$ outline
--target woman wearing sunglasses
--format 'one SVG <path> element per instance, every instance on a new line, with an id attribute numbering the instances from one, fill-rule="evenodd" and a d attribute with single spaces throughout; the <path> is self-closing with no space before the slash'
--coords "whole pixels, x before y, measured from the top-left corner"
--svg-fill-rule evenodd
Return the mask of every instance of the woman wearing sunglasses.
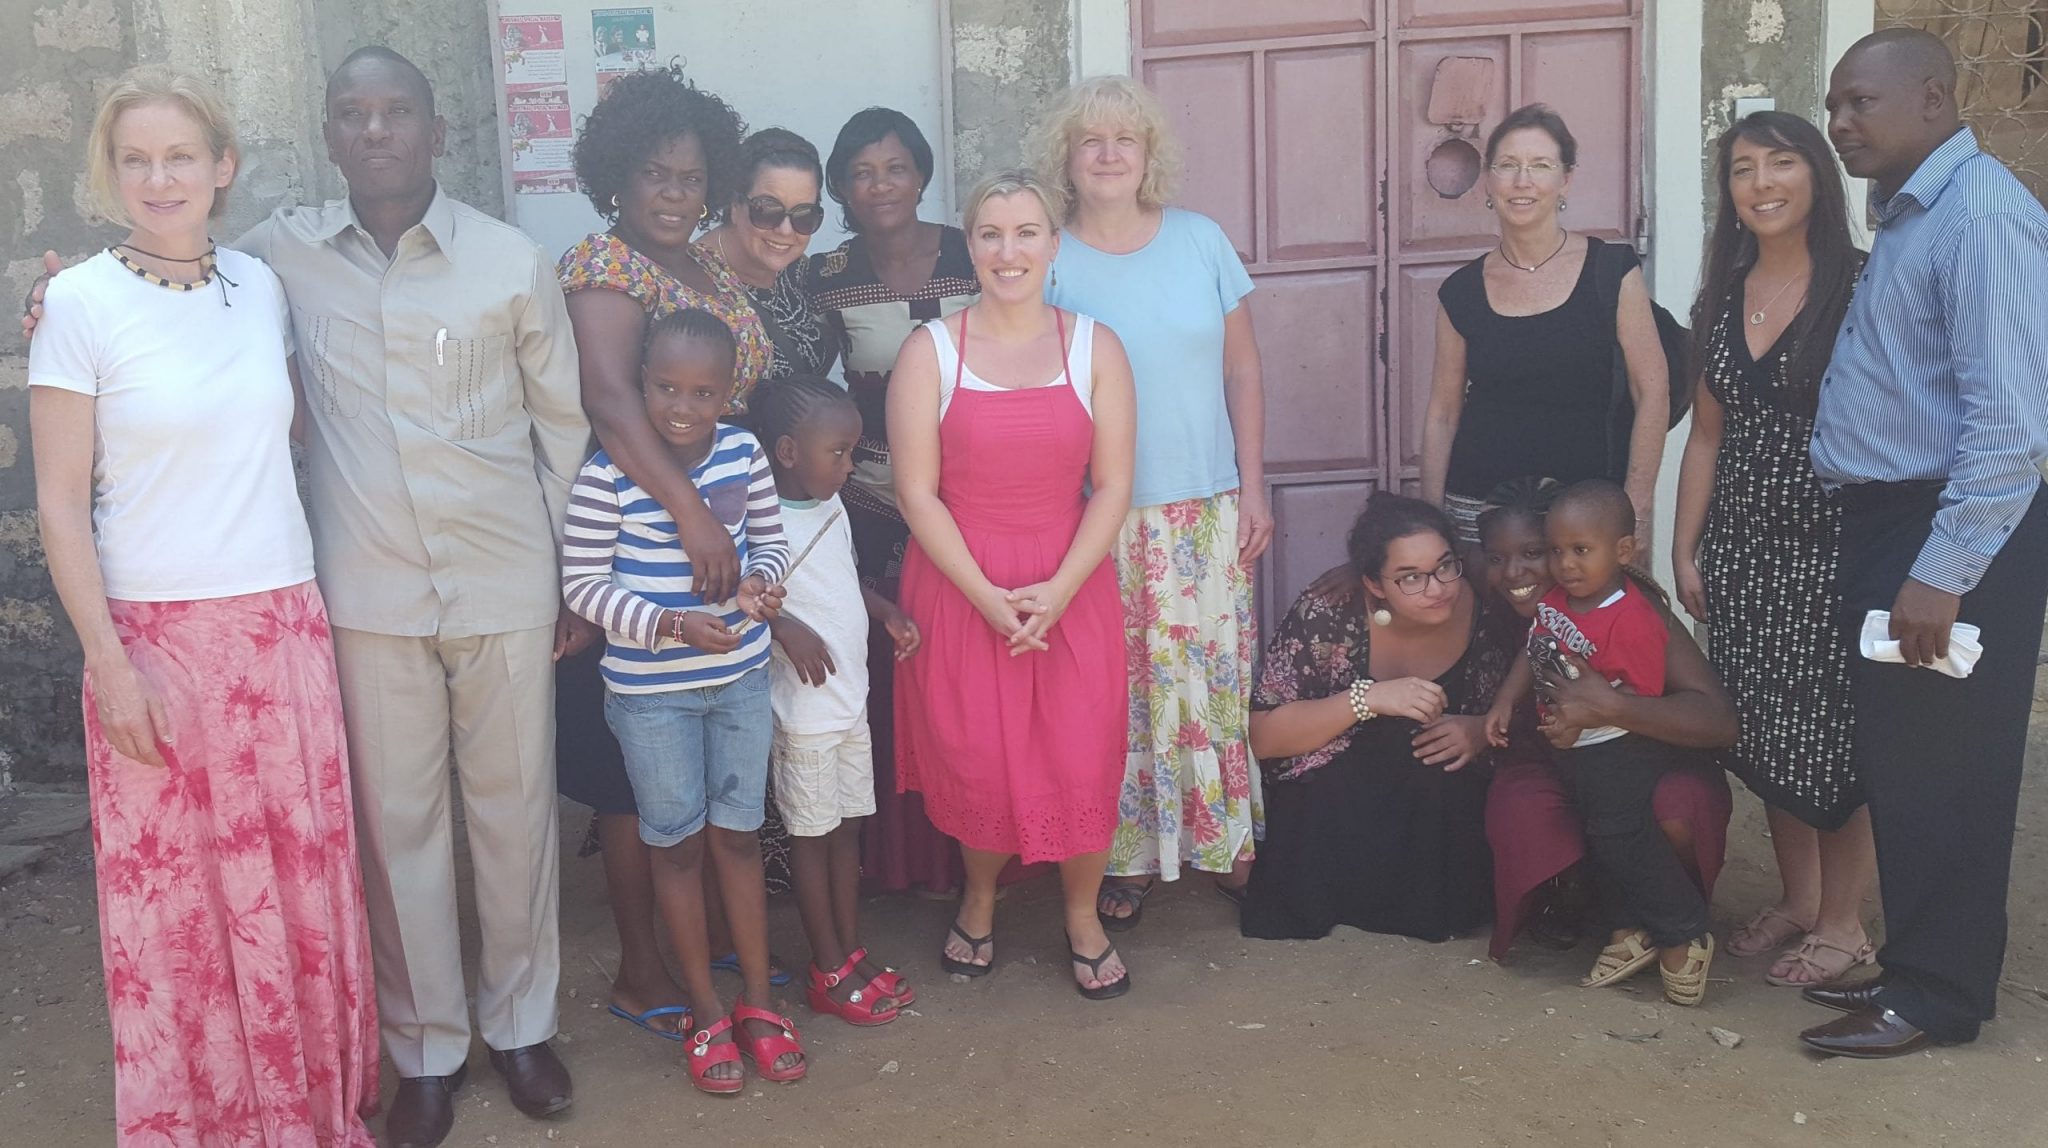
<path id="1" fill-rule="evenodd" d="M 1351 577 L 1359 592 L 1337 599 L 1305 591 L 1278 625 L 1252 693 L 1249 733 L 1252 750 L 1264 770 L 1267 832 L 1250 875 L 1240 929 L 1248 938 L 1322 938 L 1337 924 L 1439 942 L 1484 923 L 1492 909 L 1484 815 L 1489 775 L 1482 719 L 1509 666 L 1508 650 L 1483 639 L 1481 604 L 1455 546 L 1454 525 L 1436 506 L 1386 491 L 1374 495 L 1348 535 Z"/>
<path id="2" fill-rule="evenodd" d="M 725 212 L 724 222 L 701 238 L 692 251 L 701 260 L 714 260 L 727 266 L 744 287 L 773 344 L 773 356 L 766 378 L 825 374 L 836 357 L 837 350 L 828 336 L 825 315 L 812 290 L 810 263 L 804 258 L 810 237 L 820 229 L 825 217 L 820 198 L 824 172 L 816 148 L 794 132 L 777 127 L 754 132 L 742 143 L 740 176 L 734 201 Z"/>

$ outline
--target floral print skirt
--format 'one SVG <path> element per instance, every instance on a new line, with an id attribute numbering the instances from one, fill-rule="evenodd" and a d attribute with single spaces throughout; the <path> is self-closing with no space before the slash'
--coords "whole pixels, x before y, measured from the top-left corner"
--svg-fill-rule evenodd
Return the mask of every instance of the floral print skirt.
<path id="1" fill-rule="evenodd" d="M 1238 493 L 1233 490 L 1213 497 L 1133 509 L 1127 516 L 1114 552 L 1124 606 L 1130 728 L 1127 761 L 1108 869 L 1110 876 L 1154 875 L 1177 880 L 1183 865 L 1211 873 L 1228 873 L 1238 858 L 1250 859 L 1265 822 L 1260 780 L 1248 749 L 1248 708 L 1257 638 L 1250 569 L 1237 562 Z"/>
<path id="2" fill-rule="evenodd" d="M 378 1049 L 374 982 L 357 856 L 342 718 L 327 618 L 318 589 L 310 583 L 222 599 L 179 602 L 108 602 L 117 632 L 132 664 L 161 699 L 172 730 L 161 768 L 116 754 L 99 723 L 91 675 L 85 682 L 84 709 L 102 950 L 113 1040 L 117 1139 L 122 1146 L 374 1148 L 360 1114 L 378 1107 Z"/>

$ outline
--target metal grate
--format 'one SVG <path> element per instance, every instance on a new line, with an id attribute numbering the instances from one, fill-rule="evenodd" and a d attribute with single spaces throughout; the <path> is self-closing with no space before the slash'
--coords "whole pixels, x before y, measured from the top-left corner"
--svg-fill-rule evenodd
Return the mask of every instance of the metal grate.
<path id="1" fill-rule="evenodd" d="M 1876 25 L 1920 27 L 1943 38 L 1954 53 L 1959 67 L 1958 103 L 1985 148 L 2004 162 L 2039 197 L 2048 203 L 2048 0 L 1876 0 Z"/>

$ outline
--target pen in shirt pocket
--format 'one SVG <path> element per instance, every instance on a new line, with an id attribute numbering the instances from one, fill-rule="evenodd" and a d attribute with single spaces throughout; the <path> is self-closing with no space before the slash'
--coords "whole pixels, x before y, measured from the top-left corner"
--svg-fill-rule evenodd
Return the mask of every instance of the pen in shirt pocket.
<path id="1" fill-rule="evenodd" d="M 437 366 L 445 364 L 445 347 L 448 336 L 448 329 L 444 327 L 437 330 L 435 338 L 435 352 Z"/>

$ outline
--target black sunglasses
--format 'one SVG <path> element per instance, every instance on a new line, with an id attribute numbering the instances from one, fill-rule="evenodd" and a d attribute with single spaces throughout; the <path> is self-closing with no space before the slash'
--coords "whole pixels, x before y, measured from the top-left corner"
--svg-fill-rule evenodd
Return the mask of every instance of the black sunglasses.
<path id="1" fill-rule="evenodd" d="M 773 196 L 761 195 L 745 200 L 749 221 L 754 227 L 764 230 L 775 230 L 786 218 L 798 234 L 808 236 L 817 232 L 824 223 L 825 213 L 821 204 L 815 202 L 789 207 Z"/>

